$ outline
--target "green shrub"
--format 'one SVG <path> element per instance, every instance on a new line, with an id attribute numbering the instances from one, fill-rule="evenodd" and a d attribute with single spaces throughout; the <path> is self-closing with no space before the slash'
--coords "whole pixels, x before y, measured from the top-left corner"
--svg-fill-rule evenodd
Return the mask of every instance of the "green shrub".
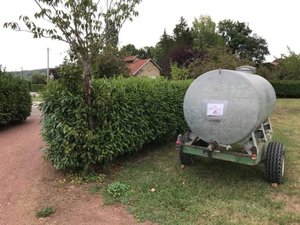
<path id="1" fill-rule="evenodd" d="M 44 138 L 48 145 L 44 152 L 46 157 L 54 164 L 57 169 L 87 169 L 93 165 L 110 161 L 121 155 L 135 152 L 141 149 L 144 144 L 156 141 L 163 141 L 176 135 L 179 130 L 185 129 L 186 125 L 183 116 L 183 111 L 182 107 L 184 95 L 190 81 L 169 81 L 161 79 L 142 79 L 134 78 L 128 79 L 121 78 L 110 80 L 103 79 L 94 81 L 94 90 L 93 109 L 89 111 L 84 102 L 82 87 L 74 84 L 64 84 L 64 82 L 52 82 L 47 88 L 43 96 L 44 102 L 41 107 L 43 115 L 42 132 Z M 91 114 L 94 122 L 94 129 L 90 129 L 88 125 L 88 115 Z"/>
<path id="2" fill-rule="evenodd" d="M 49 216 L 54 213 L 55 213 L 55 209 L 54 208 L 50 206 L 51 207 L 47 206 L 49 207 L 44 207 L 38 211 L 37 210 L 36 217 L 39 218 L 44 218 Z"/>
<path id="3" fill-rule="evenodd" d="M 33 73 L 31 77 L 31 83 L 34 84 L 46 84 L 47 82 L 47 75 L 45 73 L 39 72 L 33 72 Z"/>
<path id="4" fill-rule="evenodd" d="M 107 192 L 110 196 L 114 198 L 118 198 L 124 196 L 130 189 L 129 185 L 124 184 L 119 182 L 115 182 L 110 184 L 109 184 L 106 191 L 107 191 Z"/>
<path id="5" fill-rule="evenodd" d="M 34 92 L 40 92 L 44 89 L 46 85 L 44 84 L 33 84 L 29 85 L 31 86 L 31 91 Z"/>
<path id="6" fill-rule="evenodd" d="M 271 81 L 271 83 L 275 89 L 276 95 L 279 98 L 300 98 L 300 81 L 290 80 L 286 80 L 284 81 Z"/>
<path id="7" fill-rule="evenodd" d="M 13 77 L 8 75 L 0 75 L 0 127 L 4 126 L 23 121 L 30 115 L 31 109 L 31 97 L 29 91 L 27 82 L 18 78 Z"/>

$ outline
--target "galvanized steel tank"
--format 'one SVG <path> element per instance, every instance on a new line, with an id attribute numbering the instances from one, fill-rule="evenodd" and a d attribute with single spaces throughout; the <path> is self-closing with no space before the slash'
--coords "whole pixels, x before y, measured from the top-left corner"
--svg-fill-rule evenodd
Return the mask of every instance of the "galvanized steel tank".
<path id="1" fill-rule="evenodd" d="M 213 70 L 202 75 L 192 82 L 185 95 L 184 102 L 184 115 L 187 123 L 192 132 L 206 142 L 215 141 L 225 145 L 234 144 L 248 139 L 251 135 L 252 131 L 256 130 L 259 125 L 267 119 L 275 107 L 276 97 L 275 92 L 271 84 L 265 79 L 257 75 L 244 72 L 229 70 Z"/>

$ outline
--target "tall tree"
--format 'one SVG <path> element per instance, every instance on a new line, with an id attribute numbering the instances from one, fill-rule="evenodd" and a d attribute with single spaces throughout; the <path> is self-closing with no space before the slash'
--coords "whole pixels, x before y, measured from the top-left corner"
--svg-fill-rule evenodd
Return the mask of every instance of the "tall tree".
<path id="1" fill-rule="evenodd" d="M 166 53 L 170 52 L 170 51 L 174 46 L 174 41 L 173 37 L 167 34 L 167 33 L 165 28 L 163 34 L 160 38 L 160 40 L 157 44 L 157 46 L 160 50 L 162 54 L 166 54 Z"/>
<path id="2" fill-rule="evenodd" d="M 210 16 L 203 16 L 203 15 L 193 21 L 193 23 L 191 31 L 192 31 L 192 35 L 194 40 L 194 47 L 195 47 L 201 50 L 207 50 L 208 48 L 225 46 L 225 44 L 221 36 L 217 33 L 216 24 L 217 23 L 213 22 Z"/>
<path id="3" fill-rule="evenodd" d="M 280 58 L 276 59 L 276 60 L 278 64 L 274 69 L 275 70 L 274 72 L 276 76 L 280 79 L 282 79 L 287 80 L 285 79 L 292 80 L 300 80 L 300 54 L 297 54 L 288 47 L 288 55 L 286 55 L 282 54 Z"/>
<path id="4" fill-rule="evenodd" d="M 181 17 L 179 23 L 175 25 L 175 27 L 173 31 L 173 35 L 176 46 L 192 46 L 193 42 L 193 39 L 191 31 L 186 21 L 183 17 Z"/>
<path id="5" fill-rule="evenodd" d="M 163 34 L 160 38 L 160 41 L 157 43 L 155 48 L 156 48 L 158 63 L 162 69 L 162 75 L 165 76 L 169 77 L 170 73 L 170 59 L 169 55 L 171 51 L 174 47 L 174 42 L 175 44 L 173 37 L 167 34 L 166 30 L 164 30 Z"/>
<path id="6" fill-rule="evenodd" d="M 83 69 L 82 82 L 84 86 L 87 107 L 91 108 L 93 91 L 91 79 L 92 75 L 92 69 L 93 61 L 102 49 L 116 40 L 110 40 L 117 37 L 113 35 L 118 34 L 125 21 L 133 17 L 138 15 L 135 6 L 142 0 L 99 0 L 95 2 L 92 0 L 34 0 L 40 10 L 34 14 L 34 21 L 27 16 L 20 16 L 20 20 L 24 22 L 25 28 L 20 27 L 18 23 L 14 22 L 5 23 L 4 27 L 8 27 L 18 31 L 28 31 L 32 33 L 34 38 L 40 38 L 44 37 L 63 41 L 69 44 L 71 54 L 81 65 Z M 37 23 L 38 20 L 46 21 L 50 26 L 46 28 L 40 27 Z M 89 117 L 89 122 L 91 129 L 93 126 L 93 122 L 91 117 Z"/>
<path id="7" fill-rule="evenodd" d="M 266 40 L 260 37 L 255 34 L 251 35 L 253 31 L 243 22 L 238 22 L 240 21 L 235 22 L 231 20 L 224 20 L 219 22 L 218 27 L 218 32 L 223 38 L 227 46 L 231 49 L 232 53 L 238 55 L 242 59 L 248 59 L 254 62 L 259 63 L 263 62 L 265 60 L 265 56 L 269 54 L 269 52 Z"/>
<path id="8" fill-rule="evenodd" d="M 154 53 L 154 47 L 149 47 L 145 46 L 147 47 L 143 47 L 139 49 L 138 50 L 138 54 L 139 58 L 144 59 L 153 58 L 152 54 Z"/>
<path id="9" fill-rule="evenodd" d="M 138 49 L 136 49 L 136 47 L 132 44 L 128 44 L 124 46 L 120 49 L 120 54 L 124 57 L 129 56 L 138 55 Z"/>
<path id="10" fill-rule="evenodd" d="M 93 66 L 94 72 L 96 78 L 101 78 L 105 77 L 107 78 L 121 75 L 126 76 L 129 74 L 128 68 L 127 68 L 123 57 L 119 55 L 119 54 L 115 48 L 115 50 L 111 49 L 108 51 L 104 51 L 100 54 L 97 57 L 97 59 Z"/>
<path id="11" fill-rule="evenodd" d="M 142 48 L 145 52 L 146 53 L 144 58 L 151 58 L 156 62 L 160 61 L 159 60 L 159 49 L 156 47 L 150 46 L 146 46 Z"/>
<path id="12" fill-rule="evenodd" d="M 181 16 L 179 23 L 175 25 L 175 27 L 173 30 L 174 47 L 172 49 L 169 54 L 169 67 L 171 71 L 171 69 L 170 64 L 174 64 L 175 63 L 177 67 L 183 69 L 192 61 L 195 56 L 196 52 L 193 48 L 193 38 L 192 33 L 188 25 L 186 20 L 182 17 Z M 173 68 L 175 68 L 174 65 Z"/>
<path id="13" fill-rule="evenodd" d="M 230 69 L 234 70 L 237 67 L 242 64 L 248 64 L 252 65 L 250 61 L 248 60 L 241 60 L 238 56 L 233 54 L 225 47 L 216 47 L 208 49 L 204 52 L 206 53 L 201 56 L 203 57 L 199 57 L 193 61 L 188 65 L 189 73 L 189 78 L 193 78 L 194 79 L 201 75 L 202 74 L 211 70 L 213 70 L 221 68 L 226 69 Z"/>

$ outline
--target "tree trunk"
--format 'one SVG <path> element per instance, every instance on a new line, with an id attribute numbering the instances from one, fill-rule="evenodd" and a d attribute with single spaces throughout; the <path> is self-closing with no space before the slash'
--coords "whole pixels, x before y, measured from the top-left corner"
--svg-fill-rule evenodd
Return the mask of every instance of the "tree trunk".
<path id="1" fill-rule="evenodd" d="M 93 104 L 92 100 L 93 96 L 93 92 L 92 81 L 91 67 L 89 63 L 83 63 L 84 68 L 83 75 L 85 91 L 85 101 L 88 108 L 88 118 L 89 128 L 92 129 L 94 128 L 94 124 L 93 119 L 91 113 Z"/>

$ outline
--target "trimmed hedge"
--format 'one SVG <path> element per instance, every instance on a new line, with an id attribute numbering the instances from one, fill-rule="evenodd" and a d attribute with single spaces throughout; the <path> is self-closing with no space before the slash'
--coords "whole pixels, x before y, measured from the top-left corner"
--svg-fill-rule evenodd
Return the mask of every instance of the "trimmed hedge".
<path id="1" fill-rule="evenodd" d="M 48 146 L 44 151 L 46 158 L 52 162 L 57 169 L 62 170 L 88 169 L 94 165 L 109 162 L 121 155 L 135 152 L 141 149 L 143 145 L 156 141 L 163 141 L 186 129 L 182 106 L 185 92 L 192 81 L 169 81 L 162 79 L 128 78 L 120 78 L 109 80 L 105 79 L 95 80 L 93 84 L 94 90 L 93 108 L 89 111 L 84 102 L 84 94 L 81 86 L 72 81 L 52 81 L 43 94 L 44 102 L 41 107 L 43 116 L 42 125 L 42 134 Z M 277 97 L 299 97 L 299 82 L 271 82 L 277 93 Z M 93 129 L 89 129 L 88 114 L 93 117 Z"/>
<path id="2" fill-rule="evenodd" d="M 30 115 L 32 102 L 31 101 L 31 97 L 29 91 L 27 82 L 18 78 L 15 78 L 11 76 L 1 75 L 0 78 L 0 127 L 1 127 L 16 123 L 23 121 Z"/>
<path id="3" fill-rule="evenodd" d="M 300 98 L 300 81 L 290 80 L 287 80 L 283 81 L 271 81 L 271 83 L 275 90 L 277 98 Z"/>
<path id="4" fill-rule="evenodd" d="M 86 108 L 81 87 L 72 85 L 72 88 L 63 83 L 53 82 L 49 85 L 43 95 L 44 102 L 41 107 L 43 115 L 42 128 L 42 133 L 48 146 L 44 152 L 45 156 L 60 170 L 89 169 L 92 165 L 99 164 L 111 161 L 117 157 L 126 153 L 132 153 L 141 149 L 144 144 L 156 141 L 162 141 L 174 136 L 181 130 L 186 128 L 182 109 L 184 94 L 191 81 L 170 81 L 159 79 L 120 78 L 111 80 L 102 79 L 94 81 L 94 90 L 93 109 L 90 111 Z M 94 129 L 90 129 L 88 125 L 88 114 L 92 115 L 94 123 Z"/>

